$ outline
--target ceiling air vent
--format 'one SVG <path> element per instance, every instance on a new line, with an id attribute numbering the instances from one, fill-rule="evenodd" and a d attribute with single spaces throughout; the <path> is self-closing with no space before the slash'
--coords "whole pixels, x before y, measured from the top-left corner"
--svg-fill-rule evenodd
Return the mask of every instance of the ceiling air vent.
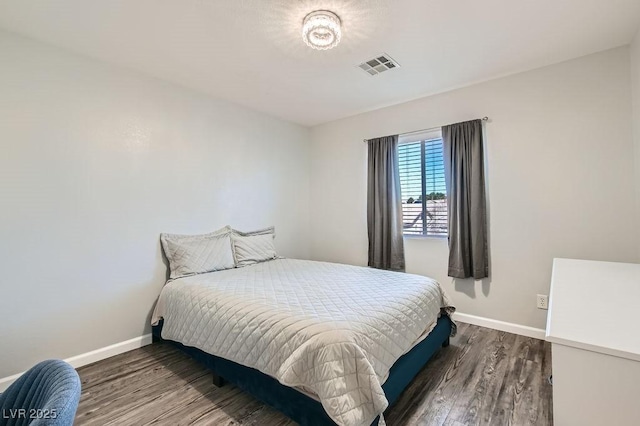
<path id="1" fill-rule="evenodd" d="M 389 55 L 384 53 L 357 66 L 364 71 L 373 76 L 395 68 L 399 68 L 399 64 L 392 59 Z"/>

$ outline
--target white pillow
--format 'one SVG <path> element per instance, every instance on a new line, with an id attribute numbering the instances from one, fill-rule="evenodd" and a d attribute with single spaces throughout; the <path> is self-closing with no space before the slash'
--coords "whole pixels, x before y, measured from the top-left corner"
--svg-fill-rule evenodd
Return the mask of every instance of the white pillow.
<path id="1" fill-rule="evenodd" d="M 232 235 L 233 253 L 236 267 L 241 267 L 278 258 L 275 248 L 274 242 L 275 234 L 271 233 L 259 234 L 248 236 Z"/>
<path id="2" fill-rule="evenodd" d="M 266 228 L 253 231 L 247 231 L 249 232 L 240 231 L 232 228 L 232 232 L 236 235 L 243 236 L 253 236 L 257 235 L 270 234 L 274 235 L 274 239 L 275 237 L 275 226 L 271 226 Z"/>
<path id="3" fill-rule="evenodd" d="M 211 233 L 202 235 L 161 234 L 161 240 L 165 254 L 170 263 L 170 280 L 185 276 L 233 268 L 234 261 L 231 243 L 231 228 L 227 226 Z"/>

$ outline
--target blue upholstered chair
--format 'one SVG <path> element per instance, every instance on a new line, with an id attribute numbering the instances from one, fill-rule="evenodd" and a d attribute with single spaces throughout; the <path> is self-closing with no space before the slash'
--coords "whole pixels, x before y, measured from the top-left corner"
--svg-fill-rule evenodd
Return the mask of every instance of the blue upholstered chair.
<path id="1" fill-rule="evenodd" d="M 59 360 L 48 360 L 38 364 L 25 373 L 7 389 L 4 393 L 0 394 L 0 426 L 20 426 L 24 425 L 41 426 L 72 426 L 81 394 L 81 385 L 79 377 L 75 369 L 66 362 Z"/>

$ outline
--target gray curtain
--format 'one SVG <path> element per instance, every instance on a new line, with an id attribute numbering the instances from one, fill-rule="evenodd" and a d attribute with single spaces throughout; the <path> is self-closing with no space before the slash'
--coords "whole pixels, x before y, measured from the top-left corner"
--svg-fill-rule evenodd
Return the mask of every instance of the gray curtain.
<path id="1" fill-rule="evenodd" d="M 404 271 L 405 266 L 404 255 L 401 195 L 399 173 L 399 165 L 397 152 L 398 135 L 385 137 L 368 140 L 368 201 L 367 212 L 369 247 L 368 252 L 368 265 L 375 268 L 399 271 Z"/>
<path id="2" fill-rule="evenodd" d="M 489 276 L 489 251 L 487 235 L 487 216 L 486 212 L 483 134 L 481 120 L 475 120 L 442 127 L 444 148 L 445 176 L 447 191 L 449 235 L 449 252 L 448 275 L 452 277 L 481 279 Z"/>

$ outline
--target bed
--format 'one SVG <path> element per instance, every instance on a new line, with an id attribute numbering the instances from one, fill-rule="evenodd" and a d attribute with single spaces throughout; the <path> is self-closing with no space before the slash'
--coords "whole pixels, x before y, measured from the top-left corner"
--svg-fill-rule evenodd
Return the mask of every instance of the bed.
<path id="1" fill-rule="evenodd" d="M 154 336 L 172 342 L 220 376 L 278 409 L 302 425 L 369 425 L 376 421 L 438 349 L 446 344 L 456 328 L 448 316 L 455 310 L 437 282 L 426 277 L 340 264 L 289 259 L 276 259 L 248 266 L 185 277 L 168 282 L 162 291 L 152 317 Z"/>

